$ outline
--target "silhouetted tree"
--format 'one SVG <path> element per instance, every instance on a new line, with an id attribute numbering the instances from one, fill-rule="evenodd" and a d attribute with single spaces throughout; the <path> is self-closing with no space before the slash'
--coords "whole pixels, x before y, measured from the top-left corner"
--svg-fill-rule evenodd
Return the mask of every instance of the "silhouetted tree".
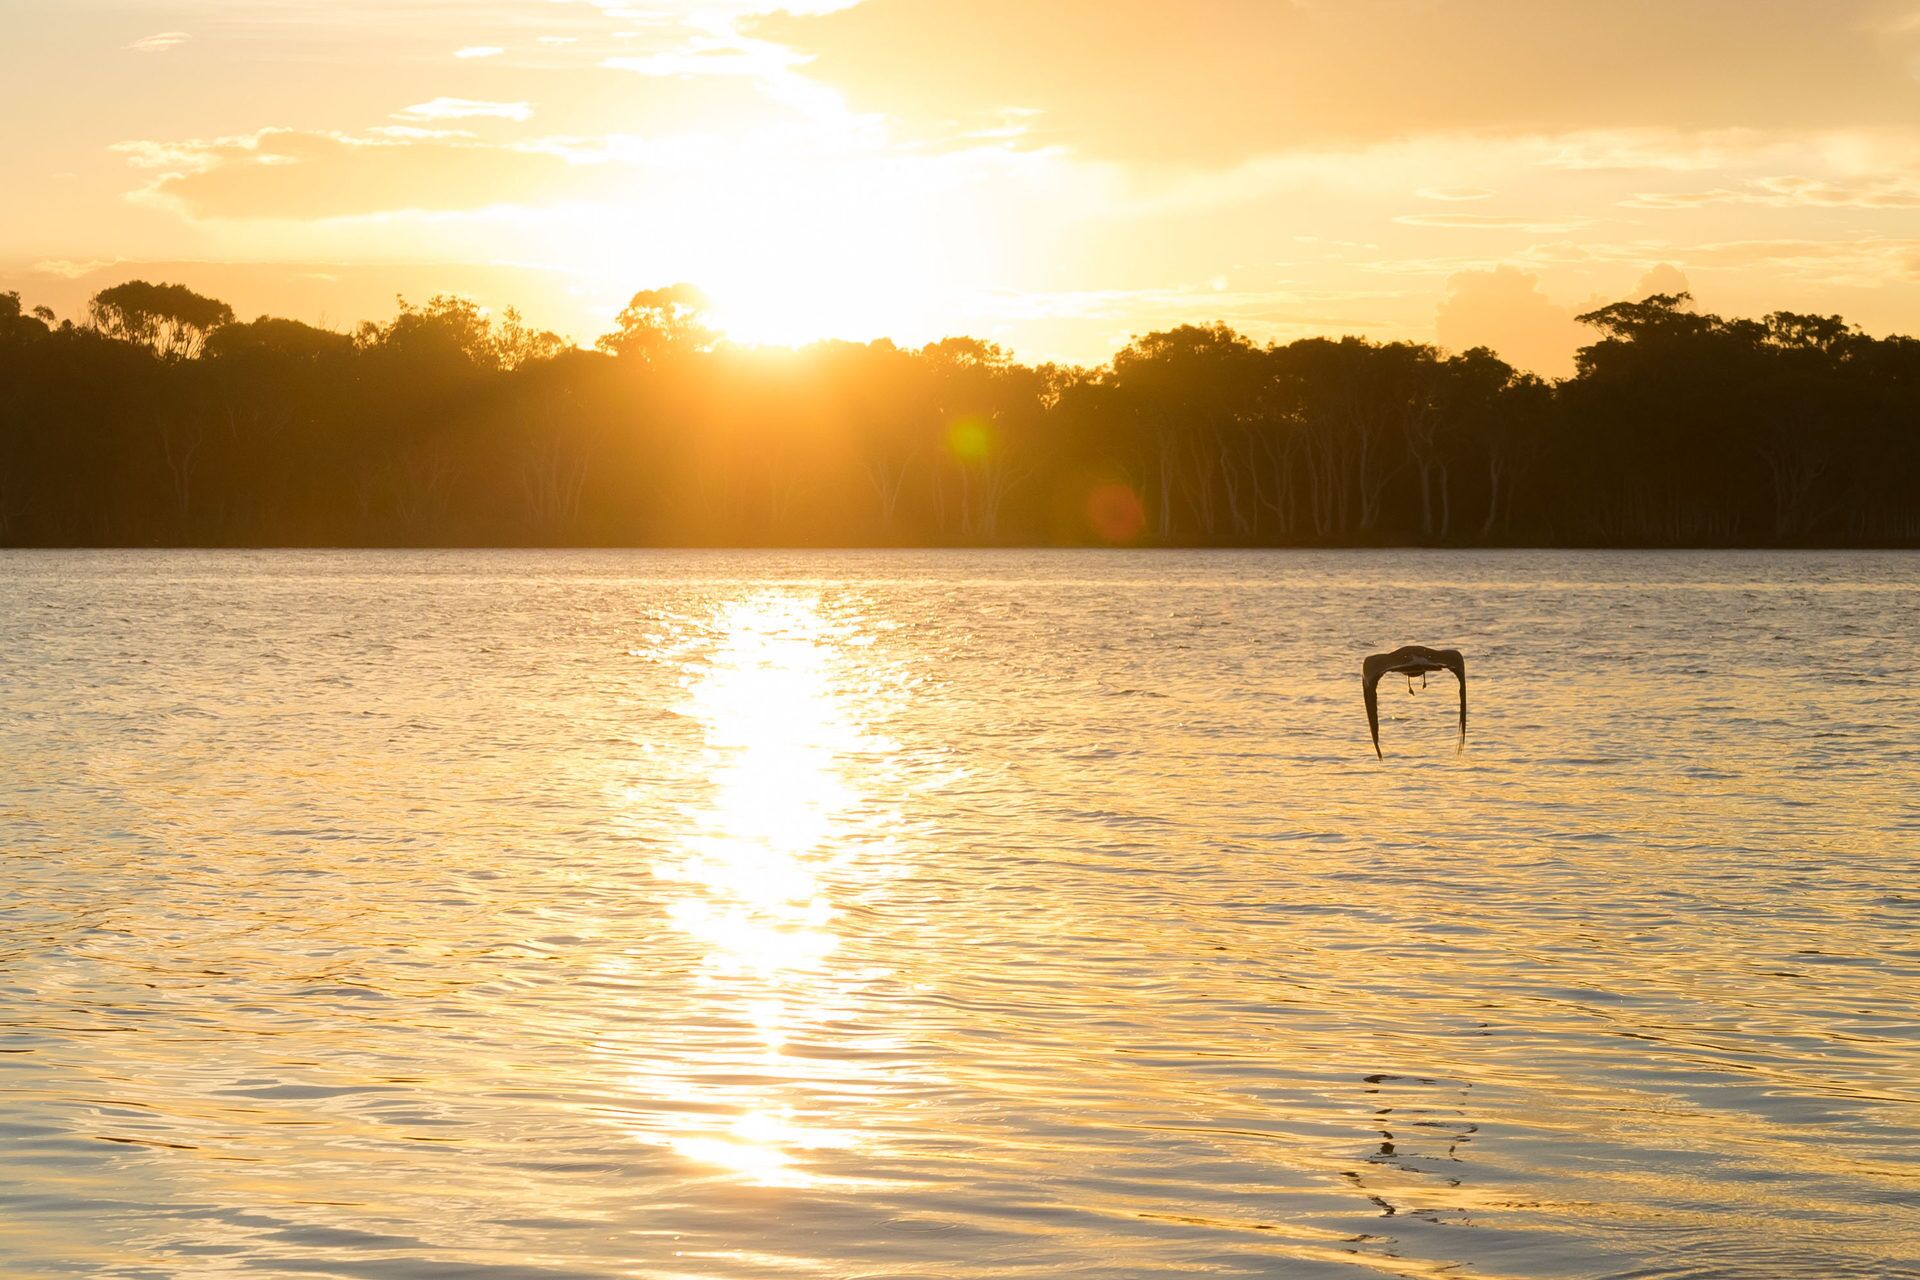
<path id="1" fill-rule="evenodd" d="M 156 284 L 135 280 L 99 292 L 89 303 L 89 317 L 93 326 L 108 337 L 148 346 L 166 359 L 191 359 L 199 354 L 211 333 L 234 320 L 232 307 L 176 284 Z"/>
<path id="2" fill-rule="evenodd" d="M 718 336 L 705 322 L 706 299 L 691 285 L 677 284 L 636 293 L 617 319 L 616 331 L 598 338 L 596 346 L 606 353 L 653 363 L 676 354 L 684 355 L 712 350 Z"/>

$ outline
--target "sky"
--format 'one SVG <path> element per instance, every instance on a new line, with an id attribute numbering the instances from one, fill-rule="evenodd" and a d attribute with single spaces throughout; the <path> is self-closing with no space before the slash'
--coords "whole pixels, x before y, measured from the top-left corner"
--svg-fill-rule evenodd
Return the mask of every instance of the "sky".
<path id="1" fill-rule="evenodd" d="M 1561 375 L 1585 334 L 1574 315 L 1609 301 L 1684 288 L 1721 313 L 1840 312 L 1875 333 L 1920 331 L 1920 0 L 614 0 L 0 0 L 0 81 L 9 87 L 0 139 L 0 286 L 77 318 L 89 294 L 128 277 L 174 280 L 260 312 L 342 327 L 393 314 L 395 297 L 457 291 L 590 344 L 634 291 L 687 280 L 705 290 L 720 326 L 744 343 L 978 335 L 1028 358 L 1098 364 L 1136 333 L 1218 318 L 1263 341 L 1335 333 L 1494 348 L 1521 366 Z"/>

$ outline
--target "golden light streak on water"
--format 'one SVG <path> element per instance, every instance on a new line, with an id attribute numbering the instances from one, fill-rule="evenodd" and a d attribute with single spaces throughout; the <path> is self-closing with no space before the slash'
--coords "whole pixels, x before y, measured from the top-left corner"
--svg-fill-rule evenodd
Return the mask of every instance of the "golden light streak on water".
<path id="1" fill-rule="evenodd" d="M 722 604 L 700 630 L 718 637 L 708 652 L 691 662 L 681 712 L 699 725 L 711 793 L 686 817 L 682 842 L 656 868 L 656 875 L 686 891 L 666 909 L 672 923 L 703 947 L 704 983 L 716 1014 L 750 1023 L 760 1044 L 740 1069 L 766 1082 L 693 1094 L 692 1127 L 664 1138 L 675 1152 L 758 1185 L 800 1187 L 815 1183 L 806 1152 L 853 1147 L 853 1137 L 827 1123 L 801 1121 L 788 1085 L 817 1072 L 817 1066 L 791 1058 L 786 1045 L 795 1026 L 821 1024 L 850 1014 L 833 980 L 836 907 L 822 871 L 855 866 L 846 817 L 861 801 L 855 757 L 877 751 L 858 719 L 862 709 L 841 681 L 861 638 L 854 626 L 825 617 L 817 595 L 760 593 Z M 865 874 L 886 874 L 869 862 Z"/>

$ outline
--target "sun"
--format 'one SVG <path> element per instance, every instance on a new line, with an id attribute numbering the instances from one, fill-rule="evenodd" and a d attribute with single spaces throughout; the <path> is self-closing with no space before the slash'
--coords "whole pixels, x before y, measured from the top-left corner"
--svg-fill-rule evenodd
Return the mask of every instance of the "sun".
<path id="1" fill-rule="evenodd" d="M 710 301 L 707 321 L 733 341 L 746 345 L 796 346 L 827 338 L 863 341 L 882 336 L 931 339 L 961 288 L 949 258 L 923 226 L 876 217 L 856 207 L 806 202 L 780 212 L 754 243 L 736 239 L 705 255 L 710 260 L 702 285 Z"/>
<path id="2" fill-rule="evenodd" d="M 632 187 L 607 208 L 604 222 L 562 250 L 567 273 L 599 293 L 689 282 L 708 299 L 705 322 L 742 345 L 797 346 L 821 339 L 929 341 L 954 331 L 978 310 L 985 283 L 999 278 L 1008 221 L 984 211 L 950 164 L 894 155 L 875 155 L 848 146 L 782 149 L 774 136 L 707 136 L 698 173 L 668 202 L 655 191 Z"/>

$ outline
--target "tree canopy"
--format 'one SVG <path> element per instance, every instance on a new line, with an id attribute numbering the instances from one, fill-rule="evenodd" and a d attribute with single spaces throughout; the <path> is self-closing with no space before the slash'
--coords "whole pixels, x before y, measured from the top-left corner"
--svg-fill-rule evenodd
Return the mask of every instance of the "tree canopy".
<path id="1" fill-rule="evenodd" d="M 156 284 L 135 280 L 99 292 L 90 302 L 89 317 L 94 327 L 107 336 L 151 347 L 157 355 L 169 359 L 189 359 L 199 355 L 209 337 L 218 329 L 234 320 L 232 307 L 176 284 Z"/>
<path id="2" fill-rule="evenodd" d="M 179 286 L 131 281 L 99 293 L 78 325 L 0 293 L 0 544 L 1063 545 L 1272 546 L 1433 545 L 1677 546 L 1920 545 L 1920 340 L 1866 335 L 1840 317 L 1778 312 L 1757 320 L 1713 316 L 1682 293 L 1614 303 L 1581 317 L 1595 332 L 1571 378 L 1549 384 L 1481 348 L 1453 354 L 1419 343 L 1327 337 L 1263 344 L 1219 323 L 1139 335 L 1100 368 L 1028 366 L 989 342 L 956 336 L 919 348 L 827 341 L 797 351 L 733 347 L 708 324 L 699 294 L 684 284 L 640 292 L 591 351 L 459 297 L 437 296 L 346 334 L 270 316 L 240 323 L 227 305 Z"/>
<path id="3" fill-rule="evenodd" d="M 617 318 L 615 331 L 598 338 L 596 348 L 606 353 L 651 363 L 711 350 L 719 336 L 704 322 L 706 299 L 695 287 L 683 283 L 636 293 Z"/>

